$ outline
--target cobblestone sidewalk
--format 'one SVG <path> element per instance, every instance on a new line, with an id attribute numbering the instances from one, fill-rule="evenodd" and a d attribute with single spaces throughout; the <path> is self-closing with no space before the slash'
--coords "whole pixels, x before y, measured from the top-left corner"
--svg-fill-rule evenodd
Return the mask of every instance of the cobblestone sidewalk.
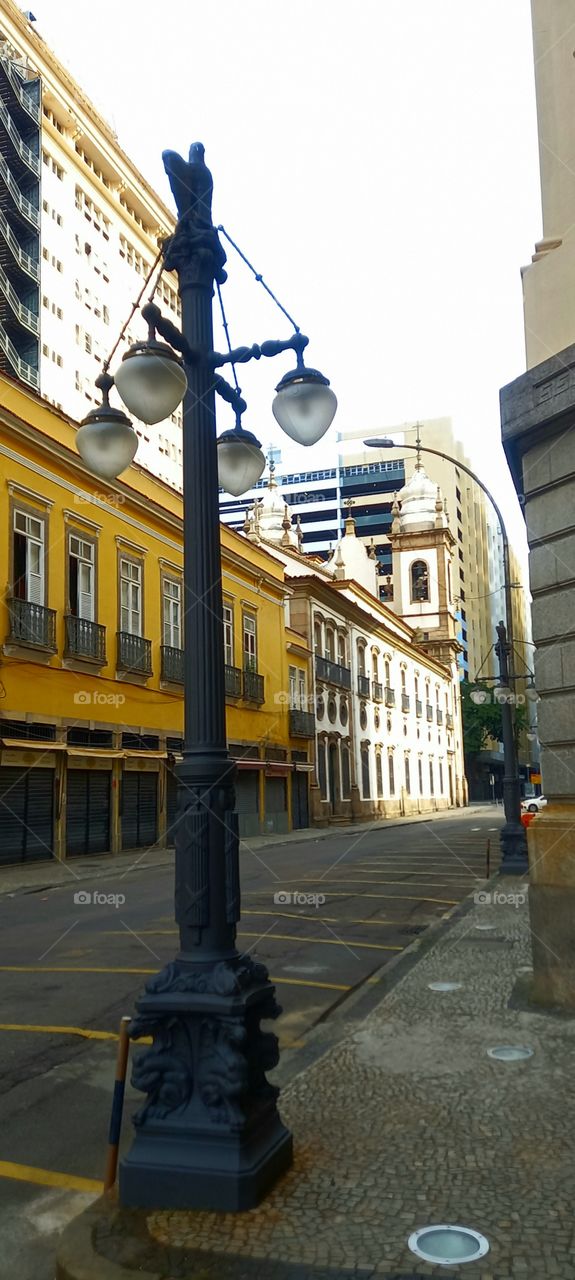
<path id="1" fill-rule="evenodd" d="M 475 904 L 447 928 L 374 1011 L 336 1046 L 293 1080 L 282 1095 L 281 1112 L 294 1133 L 295 1166 L 257 1210 L 237 1215 L 180 1212 L 99 1215 L 93 1239 L 100 1256 L 123 1266 L 125 1276 L 152 1272 L 160 1277 L 217 1280 L 342 1280 L 349 1276 L 405 1278 L 440 1275 L 476 1280 L 575 1280 L 575 1153 L 572 1134 L 575 1103 L 575 1020 L 525 1009 L 530 953 L 527 904 L 517 880 L 497 881 L 498 901 Z M 411 1231 L 428 1223 L 462 1223 L 485 1234 L 491 1249 L 481 1262 L 441 1268 L 418 1261 L 407 1248 Z M 522 1062 L 502 1062 L 487 1057 L 489 1046 L 530 1045 L 534 1056 Z M 447 992 L 429 990 L 429 982 L 454 981 L 461 987 Z"/>

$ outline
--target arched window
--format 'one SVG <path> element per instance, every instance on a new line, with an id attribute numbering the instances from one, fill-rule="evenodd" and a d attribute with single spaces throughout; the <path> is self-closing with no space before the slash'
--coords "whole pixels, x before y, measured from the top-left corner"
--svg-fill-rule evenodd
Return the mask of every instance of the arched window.
<path id="1" fill-rule="evenodd" d="M 434 776 L 433 763 L 430 759 L 429 764 L 430 790 L 431 797 L 434 795 Z"/>
<path id="2" fill-rule="evenodd" d="M 376 757 L 376 779 L 377 793 L 378 797 L 383 797 L 383 778 L 381 752 L 377 752 Z"/>
<path id="3" fill-rule="evenodd" d="M 418 760 L 418 770 L 419 790 L 419 794 L 423 796 L 423 780 L 422 761 L 420 757 Z"/>
<path id="4" fill-rule="evenodd" d="M 342 799 L 349 799 L 351 792 L 350 752 L 349 747 L 346 743 L 341 743 L 341 750 Z"/>
<path id="5" fill-rule="evenodd" d="M 366 673 L 365 668 L 365 645 L 363 641 L 358 641 L 357 644 L 358 666 L 358 671 L 360 675 L 365 676 Z"/>
<path id="6" fill-rule="evenodd" d="M 410 768 L 410 762 L 407 753 L 404 758 L 405 774 L 405 789 L 407 794 L 410 795 L 411 793 Z"/>
<path id="7" fill-rule="evenodd" d="M 341 666 L 347 666 L 346 637 L 340 633 L 338 637 L 338 661 Z"/>
<path id="8" fill-rule="evenodd" d="M 315 651 L 321 656 L 323 656 L 322 635 L 322 625 L 320 621 L 316 619 L 314 623 L 314 641 Z"/>
<path id="9" fill-rule="evenodd" d="M 390 797 L 395 795 L 394 761 L 393 755 L 389 753 L 388 758 L 389 785 Z"/>
<path id="10" fill-rule="evenodd" d="M 335 661 L 334 635 L 333 628 L 326 628 L 326 656 L 328 660 Z"/>
<path id="11" fill-rule="evenodd" d="M 361 748 L 361 761 L 362 779 L 363 799 L 369 799 L 371 794 L 370 787 L 370 772 L 369 749 L 366 745 Z"/>
<path id="12" fill-rule="evenodd" d="M 372 679 L 374 683 L 379 683 L 379 675 L 378 654 L 374 651 L 372 654 Z"/>
<path id="13" fill-rule="evenodd" d="M 390 662 L 386 658 L 385 663 L 385 683 L 388 689 L 391 685 L 390 666 Z"/>
<path id="14" fill-rule="evenodd" d="M 412 602 L 420 602 L 429 601 L 429 572 L 427 563 L 421 560 L 413 562 L 411 569 L 411 598 Z"/>

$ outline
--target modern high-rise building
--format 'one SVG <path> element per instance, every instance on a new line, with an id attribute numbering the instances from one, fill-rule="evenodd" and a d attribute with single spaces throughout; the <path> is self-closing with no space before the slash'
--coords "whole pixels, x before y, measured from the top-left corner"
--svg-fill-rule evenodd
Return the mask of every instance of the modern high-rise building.
<path id="1" fill-rule="evenodd" d="M 173 232 L 174 218 L 122 149 L 115 134 L 13 0 L 0 0 L 0 369 L 36 391 L 78 421 L 98 400 L 93 380 L 115 342 L 157 254 L 159 239 Z M 181 420 L 179 411 L 151 432 L 142 424 L 135 424 L 139 434 L 138 463 L 181 491 Z M 163 275 L 156 298 L 168 316 L 177 321 L 180 307 L 174 278 Z M 143 324 L 134 321 L 118 354 L 118 361 L 129 343 L 145 336 Z"/>

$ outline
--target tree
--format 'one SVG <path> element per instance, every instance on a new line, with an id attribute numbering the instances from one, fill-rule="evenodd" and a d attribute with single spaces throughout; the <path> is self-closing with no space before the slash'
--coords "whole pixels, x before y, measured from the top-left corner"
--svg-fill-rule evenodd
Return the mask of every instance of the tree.
<path id="1" fill-rule="evenodd" d="M 464 749 L 466 754 L 476 753 L 489 748 L 490 741 L 502 741 L 502 704 L 494 699 L 494 689 L 486 685 L 480 686 L 486 694 L 486 700 L 478 704 L 472 700 L 470 694 L 477 686 L 464 679 L 461 683 L 461 697 Z M 517 746 L 520 734 L 527 726 L 526 706 L 521 703 L 515 706 L 515 737 Z"/>

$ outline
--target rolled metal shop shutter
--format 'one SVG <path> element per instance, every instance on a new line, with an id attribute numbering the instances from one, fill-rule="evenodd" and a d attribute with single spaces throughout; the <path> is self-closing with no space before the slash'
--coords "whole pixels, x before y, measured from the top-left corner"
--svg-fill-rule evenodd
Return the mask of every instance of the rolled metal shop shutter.
<path id="1" fill-rule="evenodd" d="M 54 851 L 54 769 L 32 768 L 28 770 L 3 766 L 0 770 L 0 863 L 4 864 L 52 858 Z"/>
<path id="2" fill-rule="evenodd" d="M 241 837 L 259 834 L 260 827 L 259 814 L 259 778 L 256 770 L 238 770 L 235 781 L 235 790 L 236 808 L 238 813 L 239 831 Z"/>
<path id="3" fill-rule="evenodd" d="M 84 770 L 70 769 L 67 776 L 66 835 L 67 852 L 69 856 L 109 852 L 110 846 L 110 772 L 106 770 Z"/>
<path id="4" fill-rule="evenodd" d="M 122 847 L 126 849 L 151 845 L 157 841 L 158 797 L 158 775 L 157 771 L 139 772 L 125 770 L 122 779 Z"/>

